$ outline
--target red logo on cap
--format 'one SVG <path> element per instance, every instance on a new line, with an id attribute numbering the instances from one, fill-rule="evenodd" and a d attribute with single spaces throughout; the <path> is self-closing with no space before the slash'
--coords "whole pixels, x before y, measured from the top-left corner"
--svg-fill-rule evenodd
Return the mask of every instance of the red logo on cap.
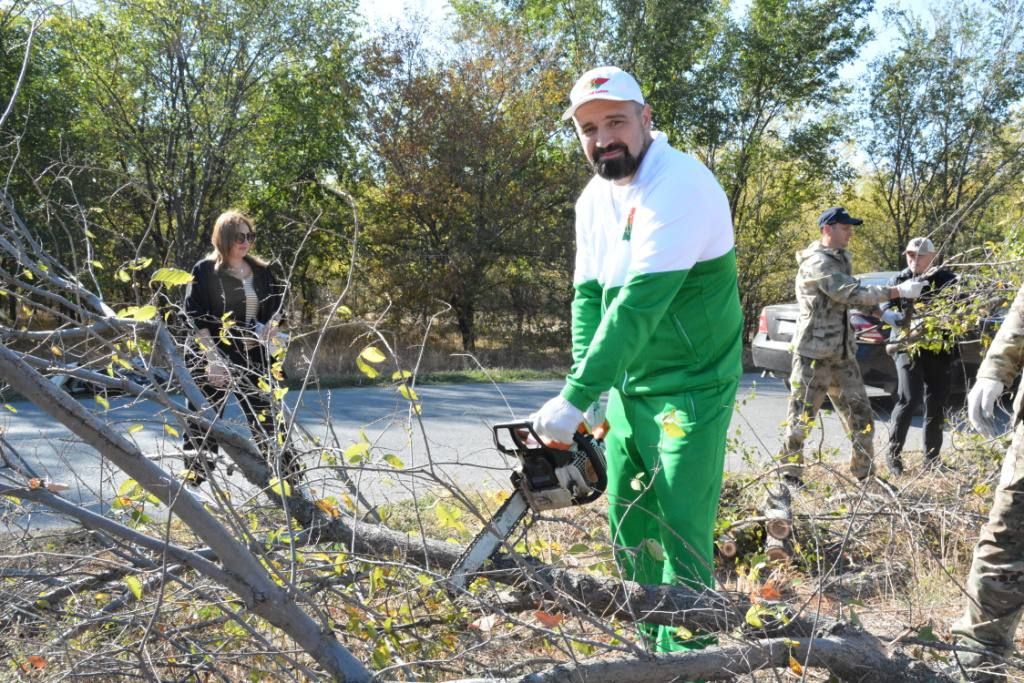
<path id="1" fill-rule="evenodd" d="M 597 90 L 598 88 L 609 80 L 608 78 L 596 78 L 591 81 L 591 90 Z"/>

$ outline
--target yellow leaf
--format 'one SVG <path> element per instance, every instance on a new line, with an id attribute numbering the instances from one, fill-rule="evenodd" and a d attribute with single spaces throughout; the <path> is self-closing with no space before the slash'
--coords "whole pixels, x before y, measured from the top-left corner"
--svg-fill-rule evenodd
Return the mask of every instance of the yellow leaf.
<path id="1" fill-rule="evenodd" d="M 104 396 L 100 395 L 96 395 L 94 398 L 95 401 L 102 406 L 105 410 L 109 410 L 109 402 Z"/>
<path id="2" fill-rule="evenodd" d="M 337 504 L 332 499 L 321 499 L 315 501 L 316 507 L 333 519 L 340 516 L 340 510 Z"/>
<path id="3" fill-rule="evenodd" d="M 128 283 L 131 279 L 129 274 L 123 269 L 119 269 L 116 273 L 116 279 L 124 283 Z"/>
<path id="4" fill-rule="evenodd" d="M 397 371 L 392 374 L 391 379 L 394 381 L 399 381 L 410 378 L 412 377 L 412 373 L 407 370 L 400 370 L 402 371 Z"/>
<path id="5" fill-rule="evenodd" d="M 420 399 L 415 391 L 415 390 L 407 385 L 404 384 L 399 386 L 398 390 L 401 395 L 408 400 L 412 401 L 416 401 Z"/>
<path id="6" fill-rule="evenodd" d="M 403 461 L 397 455 L 393 454 L 388 454 L 383 457 L 384 461 L 396 469 L 403 469 L 405 466 Z"/>
<path id="7" fill-rule="evenodd" d="M 150 280 L 151 284 L 155 282 L 169 286 L 178 286 L 188 284 L 194 280 L 189 272 L 173 268 L 161 268 L 154 272 Z"/>
<path id="8" fill-rule="evenodd" d="M 16 408 L 10 404 L 5 402 L 4 407 L 5 409 L 12 413 L 16 413 L 18 412 Z"/>
<path id="9" fill-rule="evenodd" d="M 746 623 L 755 628 L 763 628 L 764 625 L 760 617 L 760 608 L 756 605 L 752 605 L 746 613 L 745 618 Z"/>
<path id="10" fill-rule="evenodd" d="M 269 490 L 277 494 L 282 497 L 287 497 L 291 496 L 291 485 L 286 481 L 275 477 L 270 479 L 269 484 Z"/>
<path id="11" fill-rule="evenodd" d="M 96 269 L 102 270 L 104 267 L 100 261 L 94 260 L 89 263 Z"/>
<path id="12" fill-rule="evenodd" d="M 145 426 L 139 423 L 131 424 L 127 429 L 128 434 L 132 434 L 142 430 Z"/>
<path id="13" fill-rule="evenodd" d="M 86 237 L 90 239 L 96 239 L 96 237 L 94 233 L 93 233 L 88 229 L 86 229 L 85 232 Z"/>
<path id="14" fill-rule="evenodd" d="M 372 379 L 376 378 L 380 374 L 377 370 L 363 361 L 362 357 L 357 357 L 356 362 L 357 367 L 369 378 Z"/>
<path id="15" fill-rule="evenodd" d="M 175 428 L 168 424 L 164 422 L 163 428 L 166 433 L 173 437 L 177 437 L 180 435 Z"/>
<path id="16" fill-rule="evenodd" d="M 141 599 L 143 587 L 139 579 L 133 576 L 125 576 L 124 582 L 137 600 Z"/>
<path id="17" fill-rule="evenodd" d="M 789 657 L 789 667 L 797 676 L 802 676 L 803 672 L 803 668 L 799 662 L 791 654 Z"/>
<path id="18" fill-rule="evenodd" d="M 366 361 L 372 363 L 380 363 L 386 360 L 386 356 L 378 349 L 373 346 L 369 346 L 361 352 L 360 357 Z"/>
<path id="19" fill-rule="evenodd" d="M 62 350 L 58 347 L 58 346 L 55 345 L 51 346 L 51 354 L 57 357 L 61 357 L 63 354 Z"/>

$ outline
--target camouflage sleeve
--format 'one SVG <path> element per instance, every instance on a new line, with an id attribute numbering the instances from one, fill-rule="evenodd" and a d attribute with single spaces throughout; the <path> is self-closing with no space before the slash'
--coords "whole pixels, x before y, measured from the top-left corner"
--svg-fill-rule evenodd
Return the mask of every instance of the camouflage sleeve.
<path id="1" fill-rule="evenodd" d="M 898 299 L 888 299 L 888 298 L 880 304 L 880 310 L 883 312 L 891 308 L 897 311 L 902 311 L 901 301 Z M 891 277 L 887 283 L 887 287 L 891 288 L 897 286 L 899 283 L 899 272 L 897 274 Z"/>
<path id="2" fill-rule="evenodd" d="M 806 284 L 817 288 L 832 300 L 842 304 L 851 305 L 871 305 L 880 303 L 889 299 L 890 290 L 889 286 L 870 286 L 862 285 L 859 280 L 845 273 L 830 267 L 826 261 L 818 261 L 809 265 L 804 281 Z"/>
<path id="3" fill-rule="evenodd" d="M 978 372 L 978 377 L 998 380 L 1008 387 L 1024 366 L 1024 285 L 1018 292 L 1004 321 L 990 347 Z"/>

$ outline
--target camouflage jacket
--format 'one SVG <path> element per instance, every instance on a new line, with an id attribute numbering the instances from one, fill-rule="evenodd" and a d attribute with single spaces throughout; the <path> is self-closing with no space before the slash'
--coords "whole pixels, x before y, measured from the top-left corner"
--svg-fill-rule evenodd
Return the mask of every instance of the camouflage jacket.
<path id="1" fill-rule="evenodd" d="M 1024 285 L 1018 292 L 1004 321 L 990 347 L 978 371 L 977 376 L 1000 381 L 1006 387 L 1010 387 L 1017 375 L 1024 367 Z M 1015 422 L 1021 419 L 1024 402 L 1024 391 L 1018 390 L 1014 405 Z"/>
<path id="2" fill-rule="evenodd" d="M 851 261 L 847 250 L 826 248 L 815 241 L 806 249 L 797 253 L 798 271 L 796 279 L 796 295 L 799 306 L 799 317 L 793 341 L 794 351 L 800 355 L 815 359 L 856 358 L 855 337 L 849 321 L 848 310 L 849 305 L 873 305 L 889 299 L 890 288 L 886 286 L 865 286 L 851 275 Z"/>

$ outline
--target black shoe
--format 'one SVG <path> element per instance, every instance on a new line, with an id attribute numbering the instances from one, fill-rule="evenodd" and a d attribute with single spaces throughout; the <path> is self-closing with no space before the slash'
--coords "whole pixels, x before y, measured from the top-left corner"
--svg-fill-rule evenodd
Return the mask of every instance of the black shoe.
<path id="1" fill-rule="evenodd" d="M 901 457 L 898 455 L 894 455 L 890 454 L 887 458 L 887 467 L 890 473 L 894 476 L 901 476 L 904 472 L 904 466 Z"/>

